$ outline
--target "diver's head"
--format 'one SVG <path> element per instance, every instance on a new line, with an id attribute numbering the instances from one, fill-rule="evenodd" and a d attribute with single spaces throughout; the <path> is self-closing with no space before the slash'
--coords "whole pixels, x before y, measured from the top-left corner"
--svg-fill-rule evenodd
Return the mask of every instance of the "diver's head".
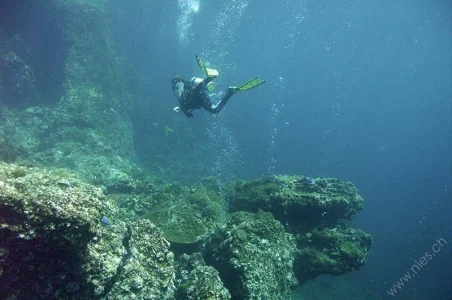
<path id="1" fill-rule="evenodd" d="M 172 78 L 172 86 L 173 92 L 176 98 L 180 98 L 183 92 L 184 86 L 184 79 L 182 76 L 178 75 Z"/>
<path id="2" fill-rule="evenodd" d="M 178 75 L 177 75 L 173 77 L 172 80 L 171 85 L 173 89 L 174 90 L 177 84 L 177 83 L 185 81 L 184 80 L 184 78 L 182 76 Z"/>

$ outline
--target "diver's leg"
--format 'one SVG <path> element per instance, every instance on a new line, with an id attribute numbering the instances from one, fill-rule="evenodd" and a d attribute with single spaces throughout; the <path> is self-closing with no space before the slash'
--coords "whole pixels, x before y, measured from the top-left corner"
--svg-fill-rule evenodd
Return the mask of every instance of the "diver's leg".
<path id="1" fill-rule="evenodd" d="M 208 111 L 214 114 L 218 114 L 223 108 L 226 104 L 227 102 L 234 93 L 234 90 L 231 88 L 226 89 L 226 90 L 219 92 L 213 100 L 214 101 L 209 101 L 205 103 L 204 108 Z M 217 104 L 212 104 L 215 103 Z"/>

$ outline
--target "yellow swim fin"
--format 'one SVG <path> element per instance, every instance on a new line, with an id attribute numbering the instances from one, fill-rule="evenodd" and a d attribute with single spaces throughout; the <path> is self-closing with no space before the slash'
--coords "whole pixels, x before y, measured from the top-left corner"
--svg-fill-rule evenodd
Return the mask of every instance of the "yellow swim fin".
<path id="1" fill-rule="evenodd" d="M 219 72 L 217 70 L 209 68 L 206 67 L 204 63 L 199 56 L 195 55 L 197 62 L 200 67 L 206 75 L 208 77 L 217 77 L 219 76 Z"/>
<path id="2" fill-rule="evenodd" d="M 258 86 L 264 83 L 266 81 L 257 77 L 248 81 L 241 86 L 239 87 L 231 87 L 234 91 L 235 92 L 244 91 L 249 90 Z"/>

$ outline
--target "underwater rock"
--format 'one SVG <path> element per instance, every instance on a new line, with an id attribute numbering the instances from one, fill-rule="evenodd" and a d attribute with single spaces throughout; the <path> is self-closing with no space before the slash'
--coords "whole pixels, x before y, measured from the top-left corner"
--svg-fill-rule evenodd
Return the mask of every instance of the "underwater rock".
<path id="1" fill-rule="evenodd" d="M 0 104 L 10 107 L 21 107 L 34 104 L 41 99 L 36 86 L 36 81 L 34 69 L 29 65 L 29 47 L 25 42 L 20 35 L 16 34 L 10 37 L 0 26 Z"/>
<path id="2" fill-rule="evenodd" d="M 103 184 L 110 180 L 108 188 L 119 190 L 128 190 L 132 188 L 129 178 L 133 168 L 136 168 L 130 116 L 131 97 L 125 96 L 122 75 L 119 65 L 121 60 L 114 43 L 107 11 L 104 0 L 85 1 L 81 0 L 51 0 L 45 5 L 41 5 L 32 16 L 39 18 L 42 13 L 44 18 L 49 15 L 54 18 L 55 30 L 47 33 L 58 35 L 58 45 L 52 45 L 62 49 L 60 53 L 62 58 L 54 62 L 60 64 L 64 78 L 58 91 L 58 101 L 47 110 L 44 115 L 18 112 L 15 118 L 23 120 L 15 122 L 17 126 L 16 133 L 11 138 L 19 144 L 29 156 L 30 161 L 47 166 L 71 169 L 90 183 Z M 32 94 L 34 86 L 33 72 L 16 51 L 4 50 L 10 45 L 0 40 L 0 86 L 1 94 L 21 93 L 21 100 L 24 106 L 30 107 L 33 103 L 24 93 Z M 19 91 L 11 91 L 13 87 L 20 87 Z M 37 86 L 43 90 L 46 86 Z M 12 98 L 8 97 L 11 101 L 18 102 Z"/>
<path id="3" fill-rule="evenodd" d="M 208 264 L 213 266 L 219 271 L 221 279 L 231 293 L 233 299 L 291 299 L 293 290 L 297 283 L 293 270 L 296 248 L 295 241 L 292 235 L 285 232 L 284 227 L 269 213 L 261 212 L 254 214 L 243 212 L 233 213 L 227 224 L 215 232 L 206 242 L 205 258 Z"/>
<path id="4" fill-rule="evenodd" d="M 115 217 L 117 208 L 100 190 L 79 180 L 66 171 L 60 170 L 52 171 L 0 163 L 0 294 L 6 298 L 28 299 L 39 295 L 43 298 L 54 299 L 96 299 L 106 297 L 113 299 L 124 298 L 124 293 L 133 293 L 134 299 L 169 298 L 174 294 L 174 268 L 173 255 L 169 250 L 169 244 L 162 236 L 162 232 L 147 220 L 126 224 Z M 110 226 L 106 226 L 101 222 L 102 216 L 108 216 Z"/>
<path id="5" fill-rule="evenodd" d="M 36 88 L 36 81 L 34 72 L 30 66 L 20 57 L 14 51 L 8 51 L 5 53 L 0 53 L 0 103 L 13 107 L 18 107 L 27 105 L 30 106 L 34 104 L 40 100 L 39 92 Z"/>
<path id="6" fill-rule="evenodd" d="M 273 176 L 275 177 L 236 182 L 233 186 L 229 196 L 233 210 L 242 210 L 255 212 L 259 209 L 271 212 L 277 220 L 286 225 L 291 231 L 295 233 L 311 229 L 317 226 L 323 226 L 327 224 L 334 224 L 340 219 L 350 219 L 363 208 L 363 200 L 354 185 L 349 182 L 343 182 L 337 179 L 331 178 L 322 178 L 314 179 L 303 176 Z"/>
<path id="7" fill-rule="evenodd" d="M 174 255 L 169 250 L 170 243 L 164 239 L 161 231 L 153 224 L 147 220 L 141 220 L 131 224 L 128 228 L 128 234 L 124 242 L 126 250 L 123 255 L 125 262 L 119 271 L 111 290 L 108 294 L 108 299 L 173 299 L 175 294 L 175 278 Z"/>
<path id="8" fill-rule="evenodd" d="M 20 158 L 22 157 L 26 157 L 26 153 L 24 152 L 22 148 L 15 146 L 0 130 L 0 161 L 11 162 L 15 161 Z"/>
<path id="9" fill-rule="evenodd" d="M 301 282 L 314 278 L 322 274 L 342 275 L 355 269 L 358 269 L 365 264 L 366 258 L 372 242 L 371 235 L 356 229 L 347 228 L 338 225 L 332 228 L 317 228 L 308 233 L 296 235 L 297 245 L 298 250 L 296 257 L 294 269 L 298 279 Z"/>
<path id="10" fill-rule="evenodd" d="M 210 266 L 206 266 L 201 254 L 196 252 L 195 254 L 189 255 L 185 254 L 180 256 L 177 260 L 177 275 L 176 279 L 177 291 L 176 299 L 185 300 L 198 300 L 205 299 L 216 300 L 231 299 L 231 296 L 229 292 L 224 286 L 220 278 L 217 270 Z"/>
<path id="11" fill-rule="evenodd" d="M 215 227 L 221 225 L 226 221 L 227 213 L 227 204 L 219 195 L 215 190 L 205 187 L 202 183 L 192 186 L 181 186 L 177 184 L 170 184 L 156 190 L 152 193 L 148 195 L 146 199 L 140 198 L 144 201 L 141 205 L 146 207 L 146 212 L 140 217 L 151 220 L 155 224 L 163 231 L 165 236 L 171 243 L 186 244 L 196 243 L 213 231 Z"/>

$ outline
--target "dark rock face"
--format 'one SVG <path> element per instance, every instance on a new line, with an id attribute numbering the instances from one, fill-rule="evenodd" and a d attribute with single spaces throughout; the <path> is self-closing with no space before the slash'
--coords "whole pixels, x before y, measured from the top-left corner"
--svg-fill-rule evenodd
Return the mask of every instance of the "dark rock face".
<path id="1" fill-rule="evenodd" d="M 63 16 L 55 9 L 54 0 L 44 0 L 39 2 L 31 1 L 19 1 L 3 0 L 0 15 L 0 90 L 4 90 L 0 97 L 0 102 L 12 108 L 20 108 L 38 105 L 50 105 L 59 101 L 62 94 L 63 84 L 65 76 L 64 69 L 65 45 L 61 37 L 60 26 Z"/>
<path id="2" fill-rule="evenodd" d="M 231 293 L 233 299 L 291 299 L 293 290 L 297 283 L 292 267 L 295 257 L 296 246 L 293 236 L 285 231 L 281 224 L 269 213 L 263 213 L 253 214 L 241 212 L 232 215 L 229 222 L 210 237 L 206 243 L 206 261 L 218 269 L 224 283 Z"/>
<path id="3" fill-rule="evenodd" d="M 14 51 L 5 51 L 3 54 L 0 50 L 0 102 L 8 106 L 15 107 L 27 106 L 35 104 L 40 101 L 40 97 L 36 85 L 35 75 L 33 69 L 20 57 Z"/>
<path id="4" fill-rule="evenodd" d="M 163 237 L 162 233 L 155 225 L 145 220 L 127 224 L 115 219 L 109 227 L 101 223 L 100 219 L 103 215 L 116 216 L 116 207 L 99 189 L 84 183 L 64 171 L 47 171 L 42 169 L 22 167 L 0 163 L 0 294 L 5 297 L 24 299 L 39 297 L 49 299 L 95 299 L 105 297 L 116 299 L 132 296 L 136 299 L 161 299 L 174 297 L 174 262 L 173 255 L 169 250 L 169 244 Z"/>

